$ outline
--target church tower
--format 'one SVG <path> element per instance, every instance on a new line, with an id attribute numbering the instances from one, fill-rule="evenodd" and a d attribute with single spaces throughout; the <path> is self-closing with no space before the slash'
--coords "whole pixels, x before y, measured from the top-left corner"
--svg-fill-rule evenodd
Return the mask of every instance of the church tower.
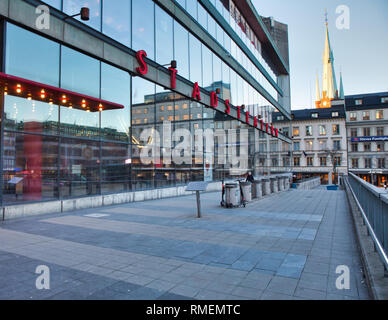
<path id="1" fill-rule="evenodd" d="M 340 99 L 337 84 L 335 73 L 334 64 L 334 57 L 330 42 L 328 27 L 327 14 L 326 12 L 325 31 L 325 46 L 323 58 L 323 63 L 322 86 L 322 95 L 320 94 L 319 87 L 319 82 L 317 77 L 317 95 L 315 105 L 316 103 L 316 108 L 330 108 L 332 104 L 332 100 L 336 100 Z M 342 85 L 342 76 L 341 78 L 341 87 Z"/>

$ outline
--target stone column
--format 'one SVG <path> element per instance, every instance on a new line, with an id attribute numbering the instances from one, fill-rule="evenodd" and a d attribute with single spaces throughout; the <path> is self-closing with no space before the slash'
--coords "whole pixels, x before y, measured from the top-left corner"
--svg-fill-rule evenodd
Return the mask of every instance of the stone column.
<path id="1" fill-rule="evenodd" d="M 262 181 L 263 191 L 263 195 L 267 195 L 271 194 L 270 179 L 268 178 L 263 178 Z"/>

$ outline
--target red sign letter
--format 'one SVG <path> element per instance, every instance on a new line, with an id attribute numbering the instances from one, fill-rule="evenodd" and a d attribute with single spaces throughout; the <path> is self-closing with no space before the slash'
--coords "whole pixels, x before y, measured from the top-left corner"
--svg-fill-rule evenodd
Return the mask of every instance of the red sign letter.
<path id="1" fill-rule="evenodd" d="M 215 91 L 211 91 L 210 95 L 211 101 L 211 106 L 215 108 L 217 107 L 218 103 L 218 99 L 217 95 Z"/>
<path id="2" fill-rule="evenodd" d="M 198 82 L 195 82 L 194 85 L 192 96 L 193 99 L 197 99 L 196 98 L 200 101 L 201 99 L 199 87 Z"/>
<path id="3" fill-rule="evenodd" d="M 176 73 L 179 72 L 175 69 L 170 67 L 168 69 L 170 70 L 171 80 L 171 89 L 175 89 L 176 87 Z"/>
<path id="4" fill-rule="evenodd" d="M 271 135 L 274 136 L 274 128 L 272 124 L 271 127 Z"/>
<path id="5" fill-rule="evenodd" d="M 260 119 L 260 124 L 261 130 L 264 130 L 264 123 L 262 119 Z"/>
<path id="6" fill-rule="evenodd" d="M 249 111 L 247 111 L 245 112 L 246 118 L 246 123 L 249 123 L 247 124 L 251 123 L 249 121 Z"/>
<path id="7" fill-rule="evenodd" d="M 278 130 L 279 129 L 275 128 L 275 137 L 278 137 Z"/>
<path id="8" fill-rule="evenodd" d="M 254 118 L 254 127 L 257 127 L 258 123 L 258 120 L 256 115 Z"/>
<path id="9" fill-rule="evenodd" d="M 266 123 L 266 133 L 270 134 L 269 133 L 269 123 Z"/>
<path id="10" fill-rule="evenodd" d="M 147 57 L 147 55 L 145 51 L 141 50 L 142 51 L 138 51 L 136 55 L 138 63 L 139 63 L 140 67 L 136 68 L 136 71 L 141 74 L 143 75 L 147 74 L 148 70 L 148 68 L 144 60 L 144 57 Z"/>
<path id="11" fill-rule="evenodd" d="M 239 105 L 237 108 L 237 118 L 240 119 L 241 117 L 241 108 Z"/>
<path id="12" fill-rule="evenodd" d="M 225 112 L 228 114 L 230 114 L 230 104 L 229 100 L 225 100 Z"/>

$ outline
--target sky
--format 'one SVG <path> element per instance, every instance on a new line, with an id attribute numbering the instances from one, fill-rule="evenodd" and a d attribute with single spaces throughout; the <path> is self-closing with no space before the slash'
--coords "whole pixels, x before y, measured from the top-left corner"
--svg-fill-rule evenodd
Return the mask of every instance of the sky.
<path id="1" fill-rule="evenodd" d="M 379 92 L 388 91 L 388 0 L 321 0 L 251 0 L 260 16 L 272 16 L 275 20 L 288 24 L 289 40 L 291 84 L 291 103 L 292 109 L 313 108 L 315 99 L 317 72 L 321 91 L 325 27 L 325 10 L 327 8 L 330 40 L 334 56 L 334 64 L 339 88 L 339 75 L 342 70 L 345 95 Z M 341 5 L 346 5 L 350 11 L 350 22 L 349 29 L 337 29 L 336 20 L 341 15 L 336 13 L 336 8 Z"/>

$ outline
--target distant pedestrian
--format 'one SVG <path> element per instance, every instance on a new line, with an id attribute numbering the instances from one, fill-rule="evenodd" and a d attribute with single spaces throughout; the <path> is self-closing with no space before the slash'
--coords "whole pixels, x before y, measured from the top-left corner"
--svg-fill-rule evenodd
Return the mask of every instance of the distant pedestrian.
<path id="1" fill-rule="evenodd" d="M 388 191 L 388 188 L 387 183 L 388 182 L 384 181 L 384 187 L 385 191 Z"/>
<path id="2" fill-rule="evenodd" d="M 254 178 L 252 174 L 252 172 L 248 172 L 248 174 L 246 180 L 248 182 L 254 183 Z"/>

